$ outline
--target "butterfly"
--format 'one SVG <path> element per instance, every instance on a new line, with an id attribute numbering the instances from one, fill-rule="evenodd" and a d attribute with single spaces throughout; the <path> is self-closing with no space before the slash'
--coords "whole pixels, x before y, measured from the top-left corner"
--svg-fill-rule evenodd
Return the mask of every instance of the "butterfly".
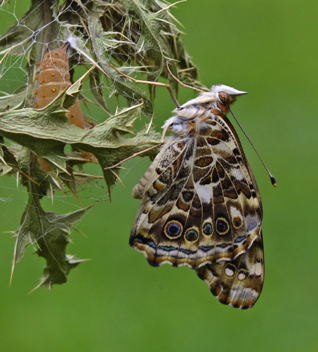
<path id="1" fill-rule="evenodd" d="M 187 266 L 195 270 L 199 278 L 205 281 L 212 293 L 221 303 L 243 309 L 252 308 L 261 293 L 264 279 L 264 262 L 262 232 L 262 204 L 257 184 L 234 127 L 225 115 L 237 97 L 247 93 L 225 85 L 219 84 L 214 86 L 207 92 L 201 92 L 199 96 L 187 102 L 173 111 L 174 116 L 168 119 L 163 126 L 164 132 L 169 131 L 174 135 L 163 145 L 161 150 L 138 184 L 133 188 L 133 197 L 142 201 L 132 229 L 129 242 L 134 249 L 144 254 L 149 264 L 156 267 L 166 263 L 176 267 Z"/>

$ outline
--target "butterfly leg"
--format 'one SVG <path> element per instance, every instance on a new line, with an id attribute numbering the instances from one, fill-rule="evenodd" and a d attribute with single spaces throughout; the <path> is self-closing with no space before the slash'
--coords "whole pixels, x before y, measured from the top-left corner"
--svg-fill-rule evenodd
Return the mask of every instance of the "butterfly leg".
<path id="1" fill-rule="evenodd" d="M 178 79 L 178 78 L 174 76 L 169 67 L 167 59 L 165 62 L 166 66 L 167 69 L 172 78 L 182 86 L 186 88 L 188 88 L 199 92 L 203 92 L 203 90 L 193 87 L 190 86 L 185 84 Z M 210 91 L 207 87 L 205 90 L 209 92 L 210 92 Z"/>
<path id="2" fill-rule="evenodd" d="M 177 108 L 180 108 L 180 105 L 178 101 L 174 95 L 171 88 L 169 84 L 165 84 L 160 82 L 146 81 L 142 80 L 138 80 L 127 75 L 118 70 L 118 69 L 111 64 L 109 65 L 117 72 L 124 77 L 135 82 L 136 83 L 152 85 L 158 86 L 165 87 L 168 89 L 170 95 L 173 102 Z"/>
<path id="3" fill-rule="evenodd" d="M 157 148 L 163 144 L 164 143 L 160 143 L 156 145 L 152 147 L 151 147 L 139 152 L 135 153 L 129 157 L 125 159 L 114 165 L 107 167 L 103 168 L 106 169 L 112 169 L 119 166 L 124 162 L 129 160 L 137 156 L 144 154 L 144 153 L 154 149 Z"/>

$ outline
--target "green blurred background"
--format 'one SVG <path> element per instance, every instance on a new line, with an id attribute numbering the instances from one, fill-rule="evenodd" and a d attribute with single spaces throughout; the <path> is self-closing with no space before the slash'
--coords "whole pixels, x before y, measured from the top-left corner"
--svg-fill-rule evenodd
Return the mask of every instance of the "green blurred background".
<path id="1" fill-rule="evenodd" d="M 274 190 L 263 167 L 245 138 L 241 139 L 259 186 L 263 201 L 264 217 L 263 227 L 266 271 L 264 288 L 259 300 L 251 310 L 241 311 L 220 304 L 194 272 L 187 268 L 173 268 L 167 265 L 157 268 L 149 267 L 143 255 L 129 248 L 128 241 L 131 228 L 139 203 L 131 197 L 131 191 L 150 164 L 149 158 L 137 158 L 126 163 L 122 178 L 126 188 L 118 184 L 112 194 L 112 202 L 106 201 L 93 208 L 77 227 L 88 236 L 88 239 L 73 231 L 71 237 L 75 244 L 68 245 L 67 252 L 92 260 L 81 264 L 70 273 L 68 283 L 48 290 L 43 288 L 27 294 L 37 284 L 45 263 L 28 249 L 23 260 L 17 265 L 11 289 L 9 283 L 14 240 L 11 234 L 2 233 L 0 243 L 0 345 L 2 351 L 253 351 L 318 351 L 318 331 L 317 224 L 317 186 L 313 179 L 317 172 L 317 70 L 318 47 L 317 34 L 318 0 L 261 1 L 243 0 L 214 1 L 210 0 L 194 0 L 179 4 L 172 12 L 185 25 L 183 38 L 186 48 L 199 69 L 200 79 L 207 86 L 222 83 L 250 92 L 235 103 L 233 109 L 271 171 L 277 179 L 278 187 Z M 1 181 L 0 232 L 17 230 L 27 197 L 24 189 L 15 185 L 15 180 L 3 177 Z M 0 27 L 2 35 L 14 21 L 13 12 L 19 19 L 29 6 L 28 1 L 12 1 L 10 6 L 0 11 Z M 159 128 L 170 115 L 173 105 L 166 90 L 158 89 L 155 123 Z M 62 213 L 77 209 L 79 204 L 63 196 L 57 196 L 52 210 Z M 85 201 L 91 203 L 101 197 L 107 199 L 104 180 L 89 188 Z M 193 97 L 193 92 L 182 88 L 179 99 L 181 103 Z M 7 90 L 9 82 L 5 74 L 0 83 L 0 90 Z M 44 204 L 48 210 L 50 200 Z"/>

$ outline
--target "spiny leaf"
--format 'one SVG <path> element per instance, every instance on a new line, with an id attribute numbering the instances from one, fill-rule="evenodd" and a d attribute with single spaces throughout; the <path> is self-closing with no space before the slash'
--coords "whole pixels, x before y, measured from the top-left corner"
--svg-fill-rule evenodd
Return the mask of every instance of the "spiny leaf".
<path id="1" fill-rule="evenodd" d="M 135 120 L 140 117 L 141 104 L 135 106 L 130 108 L 124 109 L 104 122 L 96 126 L 92 129 L 85 130 L 70 124 L 65 114 L 66 108 L 74 102 L 79 92 L 80 85 L 79 80 L 50 104 L 42 109 L 33 109 L 29 108 L 17 110 L 11 110 L 0 114 L 0 134 L 30 149 L 39 157 L 49 162 L 53 169 L 58 168 L 67 174 L 66 159 L 64 152 L 65 145 L 69 144 L 81 150 L 89 152 L 95 155 L 103 170 L 105 179 L 109 188 L 113 185 L 116 179 L 112 172 L 103 169 L 117 163 L 135 153 L 140 152 L 160 142 L 160 134 L 152 131 L 146 136 L 143 131 L 133 134 L 132 124 Z M 124 138 L 126 134 L 135 135 L 131 138 Z M 118 173 L 119 169 L 114 170 Z"/>
<path id="2" fill-rule="evenodd" d="M 137 133 L 133 127 L 134 121 L 143 113 L 152 117 L 155 94 L 154 86 L 149 86 L 150 94 L 149 100 L 146 85 L 137 85 L 120 75 L 111 67 L 110 62 L 127 74 L 146 74 L 148 80 L 157 80 L 160 76 L 170 81 L 170 85 L 177 91 L 179 85 L 168 74 L 164 64 L 167 59 L 172 73 L 185 83 L 192 85 L 200 85 L 196 80 L 197 71 L 187 54 L 180 38 L 180 32 L 174 24 L 167 4 L 157 0 L 129 0 L 89 1 L 85 2 L 65 0 L 61 2 L 49 0 L 33 0 L 28 12 L 0 38 L 0 48 L 12 47 L 11 55 L 24 55 L 27 63 L 25 84 L 14 93 L 8 92 L 0 100 L 0 135 L 17 142 L 8 147 L 4 146 L 0 152 L 0 159 L 4 172 L 9 175 L 18 171 L 22 176 L 22 184 L 28 188 L 29 202 L 21 221 L 21 225 L 17 233 L 14 264 L 22 258 L 26 246 L 30 243 L 38 244 L 38 254 L 46 258 L 47 264 L 39 286 L 65 282 L 69 270 L 77 265 L 80 260 L 65 254 L 65 247 L 69 240 L 68 236 L 72 222 L 70 213 L 64 216 L 46 212 L 41 208 L 40 199 L 50 192 L 53 199 L 53 192 L 57 189 L 65 192 L 64 187 L 68 186 L 76 196 L 76 185 L 82 182 L 90 182 L 95 176 L 76 172 L 73 166 L 81 167 L 84 163 L 94 161 L 85 159 L 85 152 L 93 153 L 100 165 L 109 190 L 119 176 L 120 167 L 106 169 L 136 154 L 148 150 L 144 155 L 154 156 L 157 151 L 147 149 L 157 145 L 161 139 L 160 134 L 146 127 Z M 108 112 L 107 101 L 103 94 L 103 76 L 105 74 L 111 95 L 126 97 L 128 107 L 124 109 L 117 108 L 116 114 L 99 125 L 92 123 L 88 129 L 81 129 L 71 124 L 65 114 L 67 110 L 81 93 L 82 78 L 42 110 L 26 108 L 35 104 L 34 84 L 37 65 L 42 59 L 44 52 L 57 48 L 67 41 L 71 43 L 69 58 L 71 78 L 79 65 L 96 66 L 90 76 L 90 88 L 96 102 L 104 111 Z M 67 143 L 75 150 L 70 154 L 63 153 Z M 74 217 L 78 220 L 84 210 L 80 210 Z M 111 78 L 113 84 L 109 84 L 107 77 Z M 3 61 L 10 63 L 7 56 Z"/>
<path id="3" fill-rule="evenodd" d="M 100 81 L 101 83 L 101 79 L 100 77 L 101 73 L 99 69 L 95 68 L 89 75 L 90 79 L 90 85 L 92 94 L 94 97 L 98 105 L 106 112 L 110 115 L 111 115 L 110 111 L 109 110 L 105 99 L 102 91 Z"/>
<path id="4" fill-rule="evenodd" d="M 39 197 L 35 196 L 36 192 L 29 193 L 29 200 L 22 217 L 21 224 L 16 234 L 16 240 L 13 259 L 12 270 L 12 275 L 16 264 L 23 258 L 26 248 L 28 244 L 34 244 L 38 247 L 37 254 L 45 258 L 47 262 L 41 282 L 41 286 L 49 286 L 52 284 L 60 284 L 66 282 L 69 271 L 73 268 L 78 265 L 79 261 L 66 255 L 65 250 L 66 246 L 70 241 L 68 237 L 71 231 L 71 226 L 81 219 L 87 209 L 81 209 L 64 215 L 60 215 L 52 212 L 45 212 L 42 208 L 39 201 Z M 38 188 L 35 184 L 33 188 Z"/>
<path id="5" fill-rule="evenodd" d="M 30 8 L 25 15 L 0 38 L 0 48 L 10 47 L 13 48 L 12 54 L 25 54 L 25 49 L 33 42 L 33 34 L 37 32 L 37 42 L 47 42 L 49 36 L 52 38 L 56 37 L 55 22 L 45 27 L 47 19 L 47 14 L 51 13 L 50 6 L 56 7 L 57 5 L 48 1 L 38 0 L 32 0 Z"/>
<path id="6" fill-rule="evenodd" d="M 149 74 L 149 79 L 156 81 L 161 74 L 164 67 L 163 44 L 160 33 L 162 29 L 162 25 L 155 20 L 155 15 L 146 9 L 143 1 L 135 0 L 123 0 L 123 3 L 127 11 L 133 13 L 142 22 L 141 29 L 141 33 L 137 45 L 139 49 L 145 52 L 147 59 L 149 65 L 151 65 L 151 71 Z"/>
<path id="7" fill-rule="evenodd" d="M 108 42 L 109 34 L 104 32 L 99 20 L 103 12 L 103 7 L 96 4 L 94 4 L 88 20 L 88 28 L 92 42 L 94 52 L 101 67 L 114 82 L 115 90 L 115 94 L 121 95 L 125 97 L 130 105 L 133 105 L 138 100 L 144 100 L 145 112 L 150 115 L 153 114 L 153 108 L 151 103 L 141 88 L 135 86 L 129 81 L 122 78 L 124 77 L 118 77 L 118 73 L 110 66 L 111 49 Z"/>

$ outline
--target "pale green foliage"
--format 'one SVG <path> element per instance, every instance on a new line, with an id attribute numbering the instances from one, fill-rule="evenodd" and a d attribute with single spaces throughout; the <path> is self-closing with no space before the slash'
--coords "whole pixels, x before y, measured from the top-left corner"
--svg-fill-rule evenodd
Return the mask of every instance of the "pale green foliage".
<path id="1" fill-rule="evenodd" d="M 10 175 L 19 172 L 22 182 L 29 194 L 29 201 L 22 216 L 21 225 L 16 234 L 16 242 L 13 266 L 23 257 L 26 246 L 30 243 L 36 244 L 38 254 L 46 259 L 47 263 L 40 286 L 66 282 L 68 273 L 80 261 L 65 254 L 65 248 L 69 240 L 68 235 L 73 224 L 80 219 L 85 210 L 60 215 L 43 210 L 40 200 L 52 190 L 57 191 L 67 187 L 76 195 L 76 185 L 91 181 L 94 176 L 78 177 L 75 169 L 87 163 L 76 150 L 92 153 L 102 168 L 109 193 L 119 175 L 120 168 L 105 169 L 139 152 L 155 146 L 160 142 L 160 135 L 147 125 L 140 131 L 134 131 L 134 121 L 142 115 L 152 116 L 155 97 L 154 86 L 144 86 L 137 86 L 117 73 L 110 64 L 117 66 L 122 72 L 131 74 L 137 71 L 146 74 L 148 80 L 155 81 L 161 76 L 169 79 L 172 87 L 177 91 L 177 83 L 166 73 L 165 60 L 169 61 L 170 70 L 184 83 L 199 87 L 196 77 L 196 69 L 189 58 L 180 39 L 180 33 L 173 23 L 168 4 L 157 0 L 90 1 L 85 2 L 66 0 L 60 7 L 55 0 L 33 0 L 29 10 L 0 40 L 0 48 L 10 50 L 9 56 L 24 55 L 27 62 L 27 82 L 12 94 L 7 94 L 0 98 L 0 133 L 2 145 L 0 157 L 3 173 Z M 76 70 L 79 62 L 87 68 L 92 67 L 84 76 L 43 109 L 35 109 L 34 85 L 37 68 L 45 52 L 59 47 L 67 41 L 71 41 L 70 67 Z M 65 113 L 78 97 L 83 101 L 91 101 L 81 93 L 82 79 L 89 77 L 92 95 L 103 116 L 110 113 L 101 83 L 105 76 L 113 82 L 108 89 L 112 95 L 124 97 L 127 101 L 127 108 L 118 108 L 116 114 L 90 129 L 82 129 L 70 124 Z M 37 161 L 39 156 L 51 166 L 52 171 L 45 171 Z M 68 154 L 64 152 L 65 145 L 71 145 L 75 151 Z M 5 147 L 3 137 L 15 143 Z M 152 150 L 142 154 L 154 156 L 156 151 Z"/>
<path id="2" fill-rule="evenodd" d="M 80 220 L 87 209 L 82 209 L 64 215 L 60 215 L 53 212 L 47 212 L 42 209 L 39 199 L 30 193 L 28 203 L 22 217 L 20 226 L 16 234 L 16 242 L 14 252 L 12 274 L 16 263 L 22 259 L 27 245 L 31 243 L 36 245 L 39 249 L 35 252 L 46 259 L 47 263 L 42 277 L 39 286 L 50 286 L 56 283 L 63 283 L 67 281 L 67 276 L 70 270 L 76 266 L 82 261 L 72 256 L 64 254 L 66 246 L 70 241 L 68 235 L 70 234 L 72 224 Z"/>

